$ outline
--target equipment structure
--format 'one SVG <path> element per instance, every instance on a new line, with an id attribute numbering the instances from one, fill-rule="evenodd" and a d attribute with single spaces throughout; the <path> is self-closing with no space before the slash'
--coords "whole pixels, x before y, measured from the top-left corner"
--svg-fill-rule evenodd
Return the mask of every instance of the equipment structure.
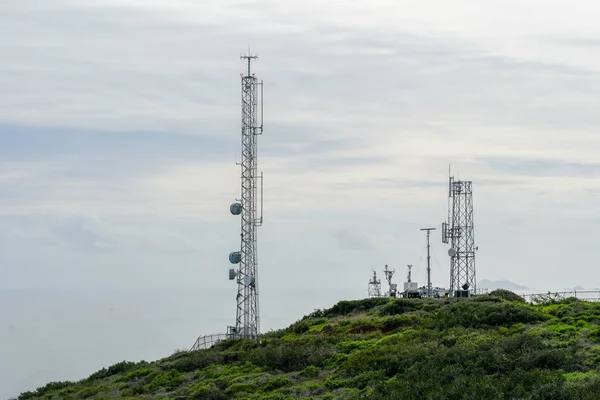
<path id="1" fill-rule="evenodd" d="M 418 290 L 418 284 L 417 282 L 413 282 L 411 276 L 411 270 L 413 266 L 414 265 L 408 264 L 407 267 L 408 271 L 407 276 L 407 280 L 404 284 L 404 297 L 407 298 L 421 298 L 421 295 Z"/>
<path id="2" fill-rule="evenodd" d="M 436 230 L 436 228 L 422 228 L 421 231 L 426 231 L 427 243 L 427 284 L 426 293 L 427 297 L 432 297 L 431 271 L 430 254 L 430 234 L 432 230 Z"/>
<path id="3" fill-rule="evenodd" d="M 476 251 L 474 236 L 473 199 L 472 181 L 465 181 L 455 180 L 453 176 L 449 176 L 448 222 L 442 223 L 442 242 L 451 244 L 448 253 L 450 260 L 450 295 L 457 297 L 469 297 L 476 292 L 475 250 Z"/>
<path id="4" fill-rule="evenodd" d="M 368 285 L 368 296 L 369 298 L 378 297 L 382 297 L 381 292 L 381 280 L 377 278 L 377 276 L 376 271 L 373 271 L 373 276 L 369 282 Z"/>
<path id="5" fill-rule="evenodd" d="M 396 297 L 397 293 L 397 284 L 392 283 L 392 278 L 396 270 L 392 270 L 388 269 L 388 265 L 385 265 L 384 274 L 388 283 L 389 289 L 388 296 L 391 297 Z"/>
<path id="6" fill-rule="evenodd" d="M 242 338 L 257 339 L 260 330 L 258 277 L 257 228 L 263 224 L 263 174 L 257 175 L 257 137 L 263 133 L 263 109 L 262 104 L 263 82 L 257 80 L 251 69 L 251 62 L 258 57 L 250 53 L 240 57 L 247 62 L 247 72 L 241 76 L 242 93 L 241 134 L 241 165 L 241 198 L 230 206 L 230 212 L 234 215 L 241 215 L 241 250 L 230 254 L 229 259 L 232 264 L 237 264 L 237 269 L 229 269 L 229 280 L 237 280 L 238 289 L 236 299 L 237 306 L 235 326 L 228 327 L 228 335 L 232 338 Z M 258 208 L 258 183 L 260 179 L 260 215 Z"/>

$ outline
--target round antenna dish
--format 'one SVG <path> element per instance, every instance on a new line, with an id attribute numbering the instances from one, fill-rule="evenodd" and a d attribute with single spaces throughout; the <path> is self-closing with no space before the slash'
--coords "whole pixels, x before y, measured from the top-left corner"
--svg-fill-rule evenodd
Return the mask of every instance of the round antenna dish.
<path id="1" fill-rule="evenodd" d="M 237 275 L 237 272 L 233 269 L 229 269 L 229 280 L 234 280 Z"/>
<path id="2" fill-rule="evenodd" d="M 255 278 L 252 276 L 246 275 L 244 278 L 244 283 L 247 287 L 248 286 L 254 285 L 255 281 Z"/>
<path id="3" fill-rule="evenodd" d="M 231 252 L 229 256 L 229 261 L 233 264 L 237 264 L 241 262 L 242 255 L 241 252 Z"/>
<path id="4" fill-rule="evenodd" d="M 448 255 L 451 257 L 454 257 L 456 254 L 456 250 L 452 248 L 451 247 L 448 251 Z"/>
<path id="5" fill-rule="evenodd" d="M 243 209 L 242 204 L 238 203 L 233 203 L 232 205 L 231 203 L 230 210 L 231 214 L 236 215 L 240 215 Z"/>

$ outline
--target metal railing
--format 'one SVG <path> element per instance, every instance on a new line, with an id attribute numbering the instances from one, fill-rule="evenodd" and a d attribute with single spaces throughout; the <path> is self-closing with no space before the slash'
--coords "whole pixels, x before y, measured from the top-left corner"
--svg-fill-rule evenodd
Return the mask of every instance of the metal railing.
<path id="1" fill-rule="evenodd" d="M 216 334 L 206 335 L 198 337 L 196 341 L 190 350 L 192 351 L 211 348 L 215 344 L 221 341 L 227 340 L 233 337 L 229 334 L 218 333 L 220 334 Z"/>
<path id="2" fill-rule="evenodd" d="M 570 291 L 556 292 L 551 292 L 532 294 L 522 294 L 521 296 L 528 302 L 534 304 L 538 304 L 550 302 L 563 300 L 569 298 L 575 298 L 582 301 L 600 302 L 600 290 L 574 290 Z"/>

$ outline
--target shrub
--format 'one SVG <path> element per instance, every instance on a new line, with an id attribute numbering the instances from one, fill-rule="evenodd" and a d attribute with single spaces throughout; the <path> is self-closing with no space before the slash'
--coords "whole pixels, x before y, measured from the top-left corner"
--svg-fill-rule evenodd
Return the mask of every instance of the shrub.
<path id="1" fill-rule="evenodd" d="M 529 306 L 506 302 L 496 303 L 461 301 L 444 308 L 438 312 L 423 321 L 429 328 L 447 329 L 459 326 L 473 328 L 486 328 L 500 326 L 510 326 L 519 323 L 533 323 L 542 321 L 547 319 L 547 316 Z"/>
<path id="2" fill-rule="evenodd" d="M 77 396 L 81 398 L 88 398 L 94 396 L 99 393 L 101 389 L 97 387 L 88 387 L 86 388 L 85 388 L 81 391 L 77 393 Z"/>
<path id="3" fill-rule="evenodd" d="M 312 365 L 309 365 L 303 370 L 299 373 L 300 376 L 307 377 L 317 377 L 320 371 L 321 370 L 317 367 Z"/>
<path id="4" fill-rule="evenodd" d="M 418 319 L 416 315 L 394 315 L 384 320 L 383 325 L 386 330 L 389 331 L 403 327 L 413 327 L 417 325 Z"/>
<path id="5" fill-rule="evenodd" d="M 22 393 L 18 398 L 18 400 L 24 400 L 43 396 L 51 392 L 60 390 L 75 385 L 75 383 L 68 381 L 61 381 L 59 382 L 51 382 L 43 386 L 38 388 L 35 392 L 30 392 L 32 391 Z"/>
<path id="6" fill-rule="evenodd" d="M 293 383 L 291 379 L 283 376 L 277 376 L 275 377 L 269 377 L 266 381 L 262 386 L 262 391 L 266 392 L 275 390 L 292 384 Z"/>
<path id="7" fill-rule="evenodd" d="M 489 293 L 489 296 L 491 296 L 499 298 L 510 301 L 525 303 L 525 299 L 522 297 L 511 291 L 504 289 L 497 289 Z"/>
<path id="8" fill-rule="evenodd" d="M 103 368 L 100 370 L 92 374 L 83 381 L 88 382 L 92 381 L 106 378 L 138 367 L 138 364 L 132 362 L 122 361 L 111 366 L 107 368 Z M 139 364 L 145 365 L 147 363 L 143 362 Z"/>
<path id="9" fill-rule="evenodd" d="M 336 344 L 336 347 L 340 352 L 348 354 L 356 350 L 366 349 L 371 347 L 375 345 L 375 342 L 371 340 L 358 340 L 356 341 L 352 341 L 340 342 Z"/>
<path id="10" fill-rule="evenodd" d="M 196 351 L 190 352 L 187 355 L 176 360 L 172 365 L 173 368 L 180 372 L 189 372 L 205 368 L 213 364 L 223 364 L 224 360 L 223 353 L 209 350 L 200 350 Z"/>
<path id="11" fill-rule="evenodd" d="M 249 361 L 253 364 L 273 370 L 281 370 L 287 372 L 296 371 L 300 371 L 310 365 L 322 367 L 325 360 L 329 358 L 333 353 L 333 348 L 320 336 L 308 337 L 295 340 L 273 340 L 270 346 L 257 348 L 252 351 L 238 354 L 240 361 Z"/>
<path id="12" fill-rule="evenodd" d="M 359 312 L 363 312 L 388 303 L 389 299 L 385 298 L 368 298 L 370 299 L 357 300 L 345 301 L 341 301 L 336 304 L 331 308 L 323 311 L 323 316 L 329 318 L 337 316 L 343 316 L 347 315 L 351 313 Z"/>
<path id="13" fill-rule="evenodd" d="M 171 369 L 168 373 L 162 372 L 158 373 L 150 383 L 149 388 L 154 389 L 158 387 L 161 387 L 168 391 L 172 390 L 179 386 L 183 383 L 185 379 L 185 375 L 181 373 L 175 369 Z"/>
<path id="14" fill-rule="evenodd" d="M 422 300 L 416 300 L 399 298 L 388 302 L 379 309 L 379 315 L 386 316 L 402 314 L 416 310 L 423 306 L 423 304 L 418 302 Z"/>
<path id="15" fill-rule="evenodd" d="M 152 373 L 157 371 L 156 370 L 149 368 L 141 368 L 132 371 L 115 379 L 115 382 L 124 382 L 135 381 L 139 379 L 139 378 L 146 377 Z"/>
<path id="16" fill-rule="evenodd" d="M 230 398 L 230 397 L 224 390 L 219 388 L 212 384 L 202 382 L 191 388 L 190 394 L 189 398 L 193 399 L 202 400 L 210 399 L 213 400 L 226 400 Z"/>

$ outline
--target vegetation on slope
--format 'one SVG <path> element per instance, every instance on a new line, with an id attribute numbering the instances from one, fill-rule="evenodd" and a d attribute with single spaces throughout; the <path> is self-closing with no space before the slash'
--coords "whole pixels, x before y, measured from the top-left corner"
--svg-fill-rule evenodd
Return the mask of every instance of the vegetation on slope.
<path id="1" fill-rule="evenodd" d="M 293 399 L 302 398 L 325 399 L 571 399 L 597 399 L 600 392 L 600 304 L 569 300 L 531 306 L 509 291 L 497 291 L 488 296 L 469 299 L 370 299 L 341 302 L 329 309 L 316 311 L 287 328 L 265 334 L 260 342 L 238 340 L 222 342 L 210 349 L 192 352 L 179 352 L 161 361 L 133 363 L 122 362 L 102 370 L 79 382 L 55 382 L 19 396 L 19 400 L 38 399 L 102 399 L 125 398 L 158 399 Z"/>

